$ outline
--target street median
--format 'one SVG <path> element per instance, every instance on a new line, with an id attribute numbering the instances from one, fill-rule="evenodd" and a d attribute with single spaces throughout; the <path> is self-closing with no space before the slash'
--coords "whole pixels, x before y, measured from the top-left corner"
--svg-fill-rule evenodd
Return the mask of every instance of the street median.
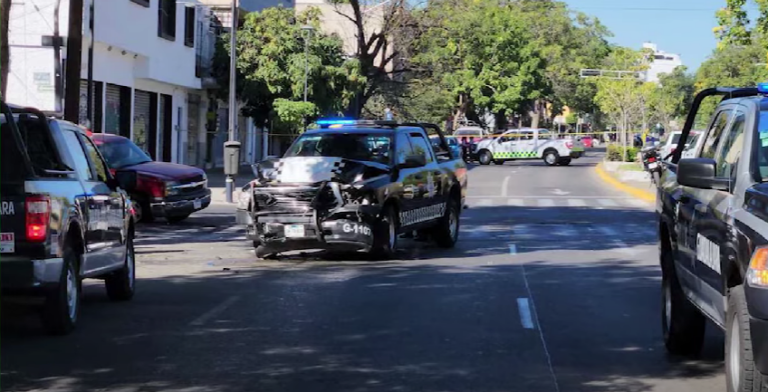
<path id="1" fill-rule="evenodd" d="M 601 162 L 596 167 L 596 173 L 601 180 L 617 190 L 628 194 L 636 198 L 651 202 L 655 201 L 656 196 L 651 182 L 646 172 L 639 172 L 635 170 L 622 172 L 621 168 L 621 164 L 616 162 Z"/>

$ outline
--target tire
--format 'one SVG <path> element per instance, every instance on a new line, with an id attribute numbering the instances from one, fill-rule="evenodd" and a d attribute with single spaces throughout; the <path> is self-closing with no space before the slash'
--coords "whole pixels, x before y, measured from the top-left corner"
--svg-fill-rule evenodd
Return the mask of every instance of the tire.
<path id="1" fill-rule="evenodd" d="M 445 248 L 453 248 L 458 240 L 460 225 L 460 208 L 458 200 L 452 199 L 448 202 L 445 216 L 440 221 L 438 225 L 434 230 L 433 236 L 436 244 L 440 247 Z"/>
<path id="2" fill-rule="evenodd" d="M 77 269 L 79 257 L 69 245 L 64 251 L 63 263 L 61 275 L 59 282 L 55 290 L 47 295 L 42 309 L 41 318 L 44 329 L 49 333 L 53 335 L 64 335 L 70 333 L 75 327 L 79 317 L 81 284 Z"/>
<path id="3" fill-rule="evenodd" d="M 168 216 L 166 218 L 167 222 L 172 224 L 180 222 L 188 218 L 191 214 L 182 214 L 184 215 Z"/>
<path id="4" fill-rule="evenodd" d="M 568 166 L 572 161 L 572 159 L 570 158 L 561 158 L 558 163 L 559 165 L 564 166 Z"/>
<path id="5" fill-rule="evenodd" d="M 559 160 L 559 154 L 554 150 L 549 150 L 544 152 L 544 156 L 543 159 L 545 163 L 549 166 L 556 166 Z"/>
<path id="6" fill-rule="evenodd" d="M 386 207 L 382 214 L 374 236 L 374 244 L 369 253 L 376 258 L 385 259 L 390 259 L 396 254 L 399 226 L 395 208 L 390 205 Z"/>
<path id="7" fill-rule="evenodd" d="M 492 162 L 493 158 L 491 152 L 487 150 L 484 150 L 479 153 L 478 158 L 480 165 L 488 165 Z"/>
<path id="8" fill-rule="evenodd" d="M 130 231 L 126 240 L 126 255 L 123 268 L 107 276 L 105 280 L 105 285 L 108 297 L 113 301 L 127 301 L 132 299 L 135 293 L 135 257 L 133 235 Z"/>
<path id="9" fill-rule="evenodd" d="M 703 315 L 685 296 L 675 272 L 671 251 L 662 250 L 662 299 L 661 314 L 662 328 L 665 346 L 668 352 L 675 355 L 693 356 L 699 353 L 703 345 L 706 321 Z"/>
<path id="10" fill-rule="evenodd" d="M 135 195 L 130 198 L 134 201 L 133 206 L 135 214 L 136 221 L 144 223 L 150 223 L 154 221 L 154 217 L 148 202 L 144 198 Z"/>
<path id="11" fill-rule="evenodd" d="M 748 311 L 743 286 L 737 286 L 730 289 L 728 295 L 728 309 L 726 317 L 725 362 L 727 392 L 744 392 L 763 391 L 764 386 L 762 376 L 755 366 L 752 348 L 751 334 Z"/>
<path id="12" fill-rule="evenodd" d="M 496 165 L 503 165 L 505 161 L 501 160 L 493 160 L 493 163 Z"/>

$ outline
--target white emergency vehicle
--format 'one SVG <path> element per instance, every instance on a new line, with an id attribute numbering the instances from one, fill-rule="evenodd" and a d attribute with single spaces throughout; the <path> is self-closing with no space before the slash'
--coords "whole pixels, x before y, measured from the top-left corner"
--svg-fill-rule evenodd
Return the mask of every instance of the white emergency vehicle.
<path id="1" fill-rule="evenodd" d="M 499 165 L 507 161 L 522 159 L 542 159 L 549 166 L 570 164 L 571 160 L 579 158 L 584 155 L 585 145 L 580 141 L 569 139 L 558 139 L 554 133 L 546 129 L 538 129 L 525 128 L 508 130 L 500 135 L 485 139 L 478 143 L 474 153 L 481 165 L 488 165 L 492 163 Z"/>

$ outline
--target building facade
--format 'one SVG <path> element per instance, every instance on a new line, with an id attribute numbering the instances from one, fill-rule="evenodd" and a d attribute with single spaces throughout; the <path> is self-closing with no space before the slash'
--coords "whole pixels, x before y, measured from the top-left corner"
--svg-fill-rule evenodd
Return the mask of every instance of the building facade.
<path id="1" fill-rule="evenodd" d="M 645 79 L 646 82 L 650 82 L 659 83 L 659 74 L 672 73 L 676 67 L 684 65 L 679 55 L 677 54 L 668 53 L 658 49 L 657 45 L 653 43 L 643 43 L 643 49 L 653 53 L 653 61 L 649 64 L 649 68 L 646 72 Z"/>
<path id="2" fill-rule="evenodd" d="M 209 74 L 215 46 L 214 17 L 210 10 L 196 0 L 120 0 L 98 1 L 94 6 L 94 30 L 92 35 L 89 26 L 90 2 L 86 0 L 86 8 L 84 12 L 82 65 L 81 70 L 80 122 L 95 131 L 127 136 L 158 160 L 203 166 L 208 158 L 206 129 L 210 123 L 208 89 L 214 87 Z M 9 102 L 36 107 L 56 113 L 62 113 L 62 71 L 66 65 L 66 47 L 58 51 L 51 43 L 56 35 L 67 36 L 69 1 L 43 0 L 15 3 L 11 9 L 10 41 L 11 61 L 7 98 Z M 92 124 L 88 120 L 88 46 L 93 43 Z"/>

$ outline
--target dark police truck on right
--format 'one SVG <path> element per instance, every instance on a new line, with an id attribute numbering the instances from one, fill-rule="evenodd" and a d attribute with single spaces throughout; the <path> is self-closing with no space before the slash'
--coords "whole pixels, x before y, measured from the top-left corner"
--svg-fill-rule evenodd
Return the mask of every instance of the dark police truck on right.
<path id="1" fill-rule="evenodd" d="M 768 85 L 756 88 L 715 88 L 702 91 L 695 98 L 677 148 L 666 166 L 661 178 L 657 199 L 657 209 L 662 277 L 662 326 L 666 349 L 673 354 L 691 355 L 698 353 L 703 345 L 706 318 L 725 331 L 725 360 L 728 391 L 768 391 L 768 254 L 768 96 Z M 703 100 L 709 97 L 722 98 L 702 134 L 705 140 L 693 158 L 681 159 L 682 151 Z"/>

